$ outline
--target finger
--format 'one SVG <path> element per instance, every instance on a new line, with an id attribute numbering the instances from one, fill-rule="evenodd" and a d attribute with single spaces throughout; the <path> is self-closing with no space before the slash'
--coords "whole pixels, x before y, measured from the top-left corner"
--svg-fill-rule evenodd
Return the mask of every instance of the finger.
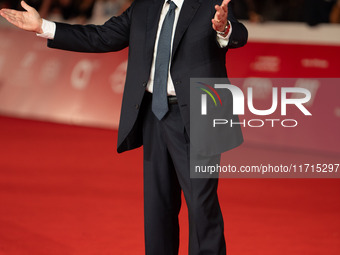
<path id="1" fill-rule="evenodd" d="M 215 11 L 216 9 L 215 16 L 215 17 L 219 18 L 221 15 L 221 7 L 217 5 L 216 7 L 215 5 Z"/>
<path id="2" fill-rule="evenodd" d="M 11 17 L 12 16 L 7 13 L 3 11 L 1 13 L 1 16 L 7 19 L 7 17 Z"/>
<path id="3" fill-rule="evenodd" d="M 7 15 L 4 13 L 0 11 L 0 15 L 4 18 L 7 19 Z"/>
<path id="4" fill-rule="evenodd" d="M 214 19 L 218 21 L 222 21 L 225 20 L 226 15 L 224 14 L 223 14 L 216 12 Z"/>
<path id="5" fill-rule="evenodd" d="M 228 4 L 229 4 L 231 0 L 224 0 L 221 5 L 221 8 L 226 12 L 228 12 Z"/>
<path id="6" fill-rule="evenodd" d="M 8 17 L 15 18 L 18 16 L 14 13 L 8 12 L 7 11 L 3 11 L 2 14 L 2 16 L 6 17 L 4 16 Z"/>
<path id="7" fill-rule="evenodd" d="M 223 8 L 224 7 L 218 6 L 214 9 L 216 9 L 215 17 L 220 20 L 225 20 L 227 17 L 228 12 L 223 9 Z"/>
<path id="8" fill-rule="evenodd" d="M 28 5 L 25 1 L 21 1 L 21 6 L 27 11 L 31 11 L 33 8 L 34 10 L 34 8 Z"/>
<path id="9" fill-rule="evenodd" d="M 16 18 L 15 20 L 14 18 L 5 16 L 4 18 L 9 22 L 14 25 L 19 27 L 19 23 Z"/>
<path id="10" fill-rule="evenodd" d="M 16 19 L 20 18 L 21 14 L 20 16 L 21 12 L 15 11 L 8 9 L 4 9 L 2 10 L 1 11 L 1 15 L 4 17 L 11 17 L 12 19 Z"/>
<path id="11" fill-rule="evenodd" d="M 217 31 L 217 28 L 215 20 L 212 19 L 212 26 L 215 31 Z"/>
<path id="12" fill-rule="evenodd" d="M 15 17 L 16 16 L 6 14 L 5 12 L 2 16 L 8 20 L 9 20 L 9 19 L 13 21 L 18 19 Z"/>
<path id="13" fill-rule="evenodd" d="M 218 11 L 221 15 L 226 15 L 224 14 L 228 13 L 228 7 L 225 5 L 221 5 Z"/>
<path id="14" fill-rule="evenodd" d="M 6 19 L 12 23 L 13 23 L 13 24 L 17 22 L 17 19 L 13 18 L 14 17 L 7 16 Z"/>
<path id="15" fill-rule="evenodd" d="M 217 29 L 215 25 L 213 24 L 212 23 L 212 27 L 216 32 Z"/>
<path id="16" fill-rule="evenodd" d="M 218 22 L 214 19 L 213 18 L 212 23 L 215 27 L 215 29 L 218 25 Z"/>
<path id="17" fill-rule="evenodd" d="M 224 13 L 228 12 L 228 6 L 223 4 L 221 7 L 221 9 L 224 11 L 222 12 L 226 12 Z"/>
<path id="18" fill-rule="evenodd" d="M 15 10 L 9 9 L 2 9 L 1 11 L 4 13 L 9 14 L 13 14 L 13 15 L 18 13 L 20 12 Z"/>
<path id="19" fill-rule="evenodd" d="M 214 30 L 222 31 L 223 29 L 223 25 L 220 24 L 222 23 L 215 21 L 217 20 L 212 20 L 212 22 Z"/>
<path id="20" fill-rule="evenodd" d="M 224 0 L 221 5 L 226 5 L 227 6 L 230 2 L 232 0 Z"/>
<path id="21" fill-rule="evenodd" d="M 215 9 L 217 14 L 220 15 L 225 15 L 227 13 L 223 8 L 222 6 L 217 6 Z"/>
<path id="22" fill-rule="evenodd" d="M 213 18 L 214 22 L 218 23 L 221 22 L 218 15 L 215 14 L 215 17 Z"/>
<path id="23" fill-rule="evenodd" d="M 223 26 L 223 24 L 221 22 L 214 20 L 212 21 L 214 25 L 218 28 L 224 27 Z"/>
<path id="24" fill-rule="evenodd" d="M 228 14 L 224 12 L 225 13 L 219 13 L 218 16 L 219 20 L 226 20 L 228 16 Z"/>

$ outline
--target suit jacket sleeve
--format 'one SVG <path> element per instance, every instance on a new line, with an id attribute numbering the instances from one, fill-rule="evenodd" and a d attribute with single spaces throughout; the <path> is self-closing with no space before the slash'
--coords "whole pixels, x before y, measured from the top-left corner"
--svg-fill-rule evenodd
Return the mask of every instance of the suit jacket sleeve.
<path id="1" fill-rule="evenodd" d="M 104 24 L 102 25 L 73 25 L 62 23 L 56 23 L 56 33 L 53 40 L 48 40 L 48 47 L 71 51 L 100 53 L 105 52 L 117 51 L 121 50 L 129 45 L 129 41 L 131 18 L 134 4 L 132 4 L 124 13 L 117 17 L 113 17 Z"/>
<path id="2" fill-rule="evenodd" d="M 243 46 L 247 43 L 248 37 L 248 32 L 245 26 L 236 19 L 233 13 L 233 1 L 231 1 L 228 6 L 228 19 L 231 23 L 232 27 L 232 32 L 230 36 L 228 46 L 227 48 L 238 48 Z"/>

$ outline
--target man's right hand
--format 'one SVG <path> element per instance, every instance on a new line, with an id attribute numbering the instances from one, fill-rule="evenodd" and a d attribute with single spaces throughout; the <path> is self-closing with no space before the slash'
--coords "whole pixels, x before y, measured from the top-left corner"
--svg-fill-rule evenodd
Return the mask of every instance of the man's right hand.
<path id="1" fill-rule="evenodd" d="M 32 7 L 27 4 L 23 1 L 21 1 L 21 6 L 27 11 L 19 11 L 8 9 L 1 9 L 0 11 L 0 15 L 2 16 L 11 23 L 16 26 L 22 29 L 40 34 L 43 33 L 42 26 L 42 19 L 37 11 Z"/>

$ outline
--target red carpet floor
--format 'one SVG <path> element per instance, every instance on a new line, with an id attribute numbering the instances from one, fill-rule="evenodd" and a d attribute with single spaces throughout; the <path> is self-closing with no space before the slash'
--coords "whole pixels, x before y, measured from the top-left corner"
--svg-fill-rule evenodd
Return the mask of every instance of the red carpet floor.
<path id="1" fill-rule="evenodd" d="M 0 255 L 133 255 L 144 254 L 143 233 L 143 214 L 142 149 L 118 155 L 115 150 L 117 133 L 110 130 L 80 127 L 0 117 Z M 225 222 L 225 230 L 229 255 L 312 255 L 317 254 L 340 255 L 340 179 L 221 179 L 219 188 L 220 200 Z M 264 154 L 274 157 L 279 153 L 272 150 L 243 146 L 229 154 L 236 161 L 246 153 L 250 161 L 254 157 Z M 180 214 L 181 225 L 181 243 L 180 254 L 187 254 L 187 211 L 184 205 Z M 289 157 L 308 157 L 306 155 L 286 152 Z"/>

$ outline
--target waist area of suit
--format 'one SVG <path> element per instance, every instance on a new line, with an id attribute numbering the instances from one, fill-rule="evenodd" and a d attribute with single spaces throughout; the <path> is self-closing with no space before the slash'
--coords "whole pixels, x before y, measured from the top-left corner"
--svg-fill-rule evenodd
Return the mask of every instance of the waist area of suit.
<path id="1" fill-rule="evenodd" d="M 168 95 L 170 96 L 167 96 L 168 105 L 174 105 L 178 104 L 177 96 L 172 95 Z M 146 90 L 145 93 L 144 97 L 145 97 L 146 100 L 152 101 L 152 96 L 154 95 L 150 92 Z"/>

